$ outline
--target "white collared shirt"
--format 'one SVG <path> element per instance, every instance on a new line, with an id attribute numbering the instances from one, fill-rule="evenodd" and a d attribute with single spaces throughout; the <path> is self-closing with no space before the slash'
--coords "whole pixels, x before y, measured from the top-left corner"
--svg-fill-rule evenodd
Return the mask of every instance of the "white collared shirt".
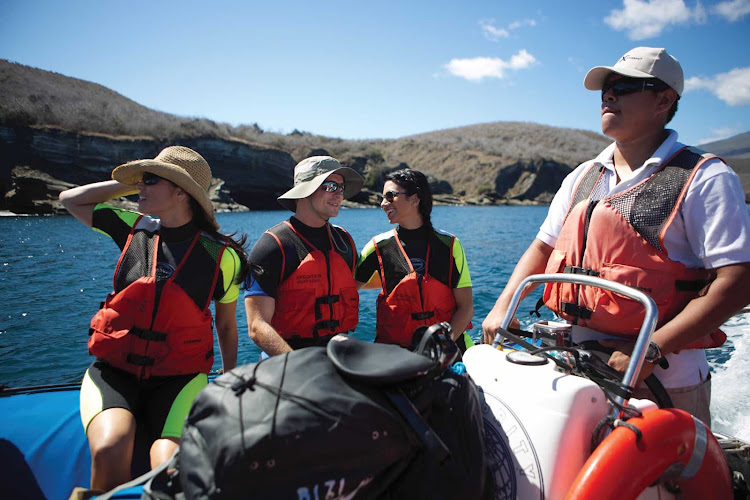
<path id="1" fill-rule="evenodd" d="M 664 248 L 670 259 L 683 263 L 689 268 L 716 268 L 732 264 L 750 262 L 750 217 L 745 201 L 745 195 L 738 177 L 721 159 L 710 160 L 699 169 L 689 187 L 680 210 L 664 234 Z M 607 196 L 629 188 L 651 175 L 661 164 L 685 146 L 677 141 L 679 135 L 673 130 L 668 130 L 669 135 L 649 159 L 629 177 L 618 182 L 613 160 L 615 143 L 611 144 L 595 158 L 582 164 L 566 177 L 552 202 L 547 216 L 536 237 L 553 248 L 558 237 L 578 179 L 593 164 L 604 165 L 604 178 L 608 187 Z M 657 367 L 655 373 L 665 387 L 683 387 L 697 384 L 707 376 L 708 368 L 704 349 L 689 349 L 680 353 L 666 355 L 671 367 L 668 371 Z M 603 335 L 586 328 L 574 327 L 573 337 L 596 335 L 600 339 Z"/>

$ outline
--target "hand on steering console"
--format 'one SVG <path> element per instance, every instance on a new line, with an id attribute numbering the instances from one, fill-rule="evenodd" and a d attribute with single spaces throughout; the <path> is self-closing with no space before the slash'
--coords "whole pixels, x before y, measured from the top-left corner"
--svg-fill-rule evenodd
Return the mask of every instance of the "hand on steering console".
<path id="1" fill-rule="evenodd" d="M 607 364 L 619 372 L 624 374 L 630 361 L 634 343 L 626 340 L 618 340 L 606 339 L 598 341 L 603 346 L 615 349 Z M 636 382 L 638 384 L 652 374 L 656 365 L 654 363 L 644 362 L 642 366 Z"/>
<path id="2" fill-rule="evenodd" d="M 488 315 L 482 323 L 483 333 L 483 342 L 487 344 L 492 344 L 500 327 L 505 315 L 505 311 L 496 311 L 493 309 Z M 520 323 L 514 316 L 510 323 L 509 327 L 514 328 L 520 328 Z"/>

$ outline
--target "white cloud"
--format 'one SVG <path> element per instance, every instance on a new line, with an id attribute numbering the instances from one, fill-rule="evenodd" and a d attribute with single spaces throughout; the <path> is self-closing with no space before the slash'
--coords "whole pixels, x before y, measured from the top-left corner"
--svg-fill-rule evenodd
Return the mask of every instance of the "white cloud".
<path id="1" fill-rule="evenodd" d="M 496 41 L 501 38 L 507 38 L 511 35 L 506 29 L 498 28 L 491 24 L 494 21 L 480 21 L 480 26 L 485 37 L 490 40 Z"/>
<path id="2" fill-rule="evenodd" d="M 740 127 L 735 128 L 731 127 L 723 127 L 723 128 L 711 130 L 711 136 L 709 137 L 703 138 L 698 141 L 697 140 L 697 144 L 705 144 L 722 140 L 733 136 L 743 132 L 745 130 Z"/>
<path id="3" fill-rule="evenodd" d="M 515 70 L 528 68 L 536 62 L 534 56 L 529 53 L 523 48 L 518 54 L 512 56 L 510 63 L 510 68 Z"/>
<path id="4" fill-rule="evenodd" d="M 727 1 L 721 2 L 711 10 L 717 14 L 725 18 L 731 22 L 734 22 L 747 15 L 750 14 L 750 0 L 731 0 Z"/>
<path id="5" fill-rule="evenodd" d="M 686 80 L 685 85 L 685 91 L 707 90 L 730 106 L 737 106 L 750 105 L 750 67 L 736 68 L 726 73 L 719 74 L 712 77 L 692 77 Z"/>
<path id="6" fill-rule="evenodd" d="M 497 41 L 501 38 L 510 38 L 510 31 L 518 29 L 525 26 L 536 26 L 536 21 L 532 19 L 521 20 L 512 22 L 505 28 L 499 28 L 495 26 L 495 19 L 490 19 L 488 20 L 483 20 L 479 22 L 482 32 L 486 38 L 492 41 Z"/>
<path id="7" fill-rule="evenodd" d="M 486 78 L 490 78 L 505 79 L 507 71 L 525 69 L 536 63 L 536 58 L 523 48 L 508 61 L 503 60 L 499 58 L 479 57 L 475 58 L 453 59 L 444 66 L 448 71 L 452 75 L 472 81 L 478 82 Z"/>
<path id="8" fill-rule="evenodd" d="M 515 21 L 510 24 L 509 23 L 508 29 L 512 30 L 520 28 L 525 26 L 529 26 L 533 27 L 536 26 L 536 21 L 533 19 L 525 19 L 527 20 L 523 20 Z"/>
<path id="9" fill-rule="evenodd" d="M 693 16 L 694 20 L 697 24 L 705 24 L 708 20 L 708 14 L 706 10 L 701 3 L 700 0 L 698 0 L 695 8 L 693 12 Z"/>
<path id="10" fill-rule="evenodd" d="M 618 31 L 627 31 L 629 39 L 636 40 L 650 38 L 660 35 L 667 26 L 674 25 L 705 22 L 706 13 L 699 1 L 694 10 L 689 9 L 683 0 L 623 0 L 623 10 L 612 10 L 604 20 L 610 27 Z"/>

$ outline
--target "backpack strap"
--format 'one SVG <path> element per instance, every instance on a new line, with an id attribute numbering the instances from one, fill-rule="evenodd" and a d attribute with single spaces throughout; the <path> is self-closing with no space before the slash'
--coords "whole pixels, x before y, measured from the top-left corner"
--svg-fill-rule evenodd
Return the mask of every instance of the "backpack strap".
<path id="1" fill-rule="evenodd" d="M 143 498 L 153 500 L 184 500 L 185 498 L 180 488 L 177 488 L 179 492 L 173 491 L 169 493 L 165 490 L 154 490 L 151 487 L 153 482 L 160 478 L 163 484 L 171 484 L 172 480 L 169 476 L 168 469 L 179 469 L 179 448 L 177 448 L 171 457 L 157 467 L 144 474 L 105 493 L 96 497 L 97 500 L 110 500 L 117 494 L 126 490 L 137 486 L 144 485 Z"/>
<path id="2" fill-rule="evenodd" d="M 438 435 L 425 421 L 420 413 L 408 397 L 406 396 L 401 388 L 397 387 L 385 390 L 386 395 L 428 451 L 429 455 L 434 458 L 440 464 L 451 457 L 451 453 L 449 449 Z"/>

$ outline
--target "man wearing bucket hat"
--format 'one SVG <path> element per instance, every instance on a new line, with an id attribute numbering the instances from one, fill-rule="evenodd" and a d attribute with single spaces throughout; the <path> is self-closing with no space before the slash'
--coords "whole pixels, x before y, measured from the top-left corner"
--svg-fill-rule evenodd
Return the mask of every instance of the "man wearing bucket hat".
<path id="1" fill-rule="evenodd" d="M 710 425 L 710 376 L 704 348 L 720 346 L 727 337 L 717 328 L 750 301 L 750 223 L 742 187 L 736 174 L 719 158 L 677 142 L 677 132 L 664 127 L 673 117 L 683 90 L 683 72 L 680 63 L 662 48 L 636 47 L 621 57 L 613 66 L 596 66 L 584 78 L 584 88 L 601 92 L 601 124 L 603 133 L 616 141 L 595 158 L 580 165 L 563 182 L 536 237 L 515 268 L 510 280 L 483 324 L 485 342 L 492 342 L 501 324 L 515 289 L 524 278 L 537 273 L 572 272 L 598 276 L 643 290 L 656 300 L 660 319 L 649 345 L 640 380 L 654 373 L 668 392 L 675 407 L 688 411 Z M 624 373 L 634 340 L 645 314 L 641 305 L 617 295 L 567 284 L 547 284 L 544 296 L 545 304 L 571 324 L 574 343 L 592 337 L 613 350 L 608 364 Z M 635 392 L 634 397 L 656 399 L 642 382 Z"/>
<path id="2" fill-rule="evenodd" d="M 279 204 L 295 213 L 290 219 L 280 223 L 263 233 L 250 252 L 251 273 L 246 281 L 245 303 L 249 336 L 266 355 L 276 355 L 304 347 L 325 345 L 333 335 L 354 330 L 358 321 L 359 296 L 353 276 L 357 258 L 355 246 L 351 236 L 343 228 L 329 224 L 329 219 L 338 215 L 342 201 L 358 194 L 363 184 L 363 179 L 355 170 L 343 166 L 331 156 L 313 156 L 300 161 L 294 168 L 294 187 L 278 198 Z"/>
<path id="3" fill-rule="evenodd" d="M 114 289 L 91 321 L 89 352 L 97 357 L 85 374 L 81 389 L 81 417 L 89 442 L 92 458 L 91 489 L 108 490 L 130 479 L 134 447 L 136 427 L 150 442 L 150 463 L 153 468 L 168 459 L 179 444 L 183 423 L 195 396 L 207 383 L 207 375 L 213 364 L 213 333 L 210 303 L 214 300 L 216 328 L 224 370 L 236 366 L 238 340 L 236 320 L 236 304 L 240 285 L 248 269 L 243 237 L 237 241 L 219 232 L 212 204 L 207 194 L 211 179 L 211 168 L 201 155 L 186 147 L 172 146 L 162 150 L 156 158 L 131 161 L 114 169 L 111 180 L 81 186 L 61 192 L 60 200 L 68 211 L 86 225 L 112 238 L 122 251 L 114 276 Z M 138 194 L 139 212 L 118 209 L 103 202 L 134 193 Z"/>

